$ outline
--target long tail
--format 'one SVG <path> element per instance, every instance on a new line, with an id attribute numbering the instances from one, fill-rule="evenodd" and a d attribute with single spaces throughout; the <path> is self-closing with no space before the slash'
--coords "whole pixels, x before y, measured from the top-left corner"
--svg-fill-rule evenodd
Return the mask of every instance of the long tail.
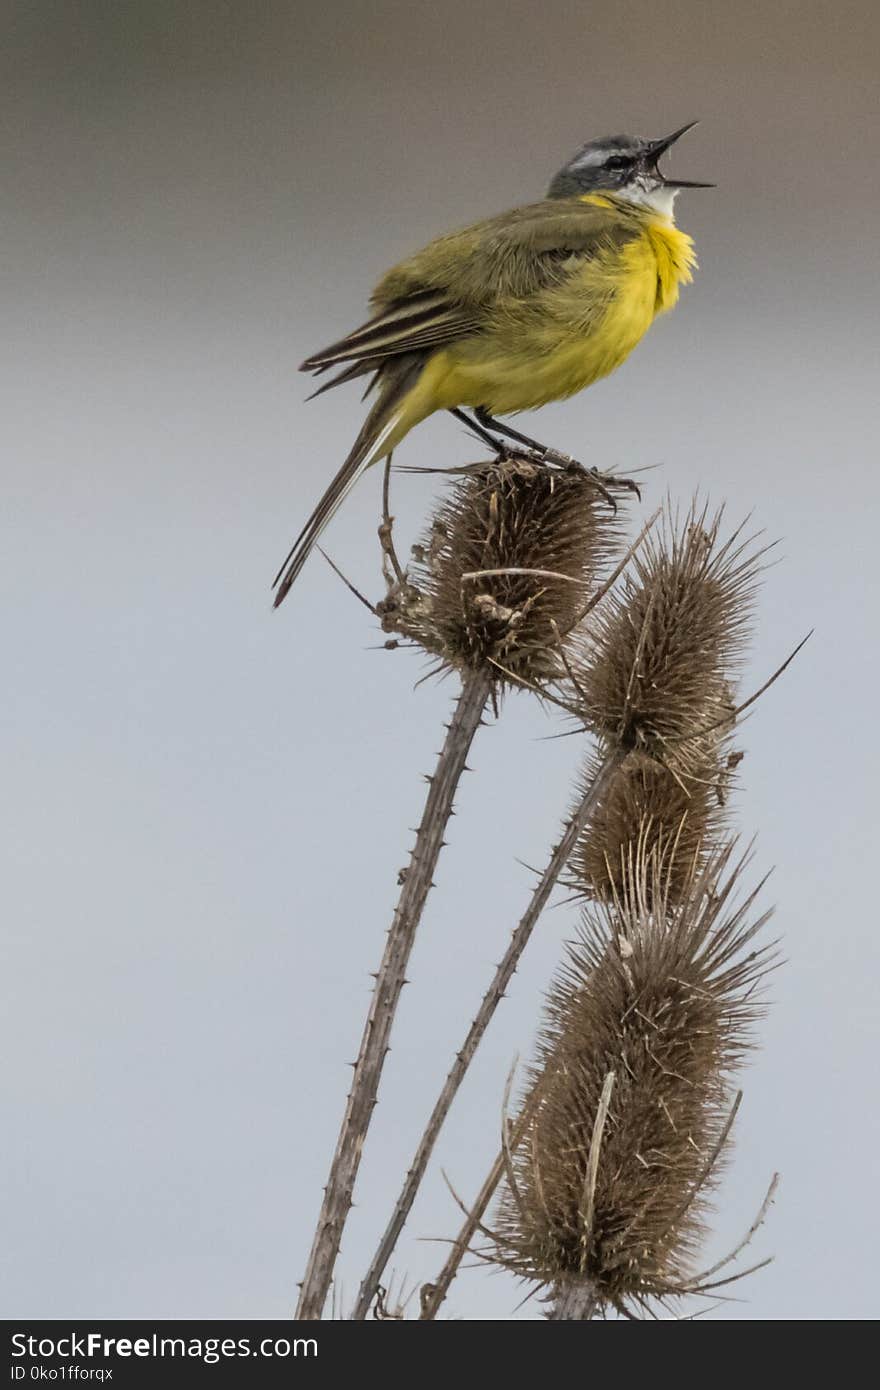
<path id="1" fill-rule="evenodd" d="M 403 398 L 417 376 L 422 363 L 411 359 L 405 363 L 396 363 L 393 376 L 382 383 L 380 397 L 370 411 L 345 461 L 324 494 L 291 548 L 273 582 L 275 609 L 281 604 L 298 576 L 321 534 L 367 467 L 388 452 L 387 442 L 399 421 Z"/>

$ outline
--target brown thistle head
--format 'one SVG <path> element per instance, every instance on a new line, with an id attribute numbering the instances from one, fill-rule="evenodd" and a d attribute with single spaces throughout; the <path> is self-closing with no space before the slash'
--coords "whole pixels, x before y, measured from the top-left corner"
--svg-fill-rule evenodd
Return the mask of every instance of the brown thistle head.
<path id="1" fill-rule="evenodd" d="M 437 512 L 422 543 L 413 548 L 414 559 L 403 583 L 394 582 L 379 609 L 385 629 L 405 633 L 450 667 L 485 670 L 500 684 L 545 682 L 564 675 L 559 646 L 569 638 L 619 545 L 620 530 L 586 471 L 559 470 L 516 458 L 477 466 L 456 482 Z"/>
<path id="2" fill-rule="evenodd" d="M 620 585 L 609 596 L 584 639 L 577 670 L 578 700 L 585 722 L 604 742 L 637 751 L 680 768 L 700 767 L 700 731 L 717 732 L 732 723 L 735 709 L 731 689 L 738 675 L 744 643 L 749 631 L 753 601 L 763 553 L 737 531 L 724 542 L 719 538 L 721 512 L 712 517 L 693 506 L 682 520 L 667 511 L 663 525 L 650 535 L 633 560 Z"/>
<path id="3" fill-rule="evenodd" d="M 695 1290 L 693 1260 L 702 1234 L 708 1196 L 719 1178 L 730 1102 L 730 1074 L 751 1044 L 751 1025 L 761 1009 L 754 990 L 770 962 L 771 947 L 751 944 L 767 917 L 750 921 L 754 893 L 738 906 L 732 899 L 743 863 L 730 870 L 730 846 L 694 872 L 675 909 L 666 901 L 666 864 L 661 856 L 640 854 L 631 866 L 618 901 L 588 909 L 581 936 L 551 991 L 530 1084 L 537 1097 L 510 1162 L 495 1221 L 493 1259 L 519 1275 L 559 1293 L 587 1283 L 600 1304 L 630 1309 L 646 1298 L 682 1295 Z"/>
<path id="4" fill-rule="evenodd" d="M 686 766 L 679 768 L 662 763 L 635 749 L 618 768 L 604 798 L 580 836 L 570 862 L 571 884 L 584 895 L 612 901 L 624 893 L 634 855 L 662 860 L 664 864 L 663 885 L 667 903 L 673 905 L 681 899 L 693 877 L 695 864 L 701 868 L 710 856 L 723 826 L 734 772 L 743 755 L 731 750 L 729 740 L 717 732 L 696 742 Z M 585 788 L 593 783 L 602 760 L 595 751 L 588 758 L 582 777 Z M 652 885 L 650 878 L 645 887 L 650 892 Z"/>

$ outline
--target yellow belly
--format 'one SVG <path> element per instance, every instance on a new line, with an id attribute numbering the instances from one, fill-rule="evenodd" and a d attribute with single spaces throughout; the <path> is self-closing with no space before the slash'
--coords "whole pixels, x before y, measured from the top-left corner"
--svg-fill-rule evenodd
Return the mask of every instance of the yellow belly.
<path id="1" fill-rule="evenodd" d="M 691 240 L 666 221 L 646 226 L 642 234 L 619 249 L 586 262 L 575 275 L 526 302 L 510 305 L 478 334 L 455 343 L 431 356 L 407 399 L 387 447 L 392 447 L 418 422 L 435 411 L 459 406 L 484 407 L 492 414 L 505 415 L 531 409 L 573 395 L 616 369 L 636 346 L 658 314 L 676 303 L 680 283 L 689 281 L 693 256 Z"/>
<path id="2" fill-rule="evenodd" d="M 657 265 L 648 239 L 640 237 L 615 255 L 613 262 L 593 261 L 584 266 L 576 277 L 506 317 L 491 333 L 452 346 L 436 364 L 436 386 L 444 401 L 485 408 L 500 415 L 531 409 L 573 395 L 619 367 L 653 322 L 656 307 Z"/>

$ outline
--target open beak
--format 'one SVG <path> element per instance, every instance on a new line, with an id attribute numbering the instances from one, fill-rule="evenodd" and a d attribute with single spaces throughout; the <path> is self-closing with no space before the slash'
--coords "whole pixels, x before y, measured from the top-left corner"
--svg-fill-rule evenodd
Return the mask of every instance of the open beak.
<path id="1" fill-rule="evenodd" d="M 677 188 L 715 188 L 715 184 L 667 177 L 661 174 L 657 167 L 660 157 L 685 134 L 697 125 L 698 121 L 693 121 L 683 126 L 670 135 L 648 143 L 645 152 L 645 159 L 652 171 L 660 177 L 664 185 Z"/>

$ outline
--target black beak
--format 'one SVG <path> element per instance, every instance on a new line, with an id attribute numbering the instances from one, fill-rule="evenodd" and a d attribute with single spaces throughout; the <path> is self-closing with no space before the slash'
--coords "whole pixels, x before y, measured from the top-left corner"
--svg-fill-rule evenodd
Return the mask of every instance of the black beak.
<path id="1" fill-rule="evenodd" d="M 659 173 L 657 166 L 660 157 L 685 134 L 697 125 L 698 121 L 693 121 L 683 126 L 667 137 L 647 143 L 644 157 L 649 166 L 660 177 L 666 186 L 678 188 L 709 188 L 717 186 L 712 183 L 667 178 Z"/>

